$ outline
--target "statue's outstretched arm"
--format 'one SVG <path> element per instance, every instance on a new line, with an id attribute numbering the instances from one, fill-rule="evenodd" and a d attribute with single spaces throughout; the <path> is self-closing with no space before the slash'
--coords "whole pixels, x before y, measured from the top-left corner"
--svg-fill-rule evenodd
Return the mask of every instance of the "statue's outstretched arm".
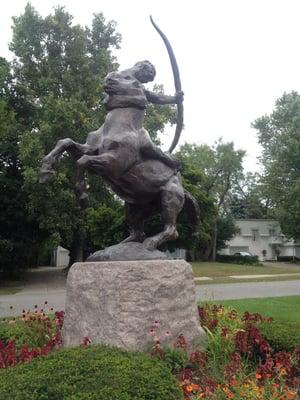
<path id="1" fill-rule="evenodd" d="M 148 101 L 155 104 L 162 104 L 160 105 L 167 104 L 176 104 L 180 101 L 182 101 L 183 96 L 183 92 L 179 92 L 174 95 L 176 96 L 170 96 L 162 94 L 160 94 L 146 90 L 145 89 L 145 94 L 147 98 Z"/>

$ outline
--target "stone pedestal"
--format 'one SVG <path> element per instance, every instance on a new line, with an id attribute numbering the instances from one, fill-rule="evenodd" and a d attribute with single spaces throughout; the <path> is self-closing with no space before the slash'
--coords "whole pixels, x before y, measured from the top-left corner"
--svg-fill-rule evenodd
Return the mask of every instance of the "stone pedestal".
<path id="1" fill-rule="evenodd" d="M 182 260 L 145 260 L 139 261 L 89 262 L 73 264 L 69 272 L 67 282 L 66 310 L 63 332 L 63 346 L 79 346 L 87 335 L 93 344 L 102 343 L 132 350 L 147 350 L 153 342 L 151 335 L 151 326 L 156 326 L 155 321 L 160 321 L 159 326 L 155 328 L 162 343 L 171 344 L 182 333 L 187 340 L 190 348 L 202 347 L 205 342 L 205 333 L 199 325 L 192 268 L 188 263 Z"/>

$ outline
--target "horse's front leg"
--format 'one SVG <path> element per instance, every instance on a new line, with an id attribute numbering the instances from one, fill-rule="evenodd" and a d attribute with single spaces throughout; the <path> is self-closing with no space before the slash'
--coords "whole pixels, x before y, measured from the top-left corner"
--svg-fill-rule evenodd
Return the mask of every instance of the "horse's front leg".
<path id="1" fill-rule="evenodd" d="M 50 152 L 44 157 L 42 161 L 42 165 L 40 171 L 40 177 L 39 179 L 40 183 L 46 183 L 54 176 L 55 172 L 53 167 L 58 158 L 66 151 L 74 158 L 77 160 L 83 155 L 88 153 L 93 154 L 93 149 L 86 144 L 80 144 L 76 142 L 69 138 L 59 140 L 51 152 Z"/>

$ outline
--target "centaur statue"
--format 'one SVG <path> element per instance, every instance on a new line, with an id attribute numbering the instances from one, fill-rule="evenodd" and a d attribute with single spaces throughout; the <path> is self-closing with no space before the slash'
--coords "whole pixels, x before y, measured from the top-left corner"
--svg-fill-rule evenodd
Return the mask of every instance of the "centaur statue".
<path id="1" fill-rule="evenodd" d="M 106 96 L 104 102 L 107 112 L 104 123 L 99 129 L 88 134 L 85 144 L 79 144 L 68 138 L 59 140 L 53 150 L 43 158 L 40 174 L 40 182 L 44 183 L 51 179 L 55 172 L 53 167 L 57 159 L 66 151 L 75 159 L 75 192 L 82 208 L 86 207 L 88 196 L 85 181 L 85 172 L 91 172 L 99 175 L 104 179 L 117 195 L 125 201 L 127 222 L 130 229 L 130 235 L 122 242 L 140 242 L 149 250 L 153 250 L 165 242 L 176 239 L 178 235 L 176 224 L 177 217 L 184 205 L 192 227 L 195 232 L 199 219 L 199 211 L 197 203 L 190 193 L 183 189 L 179 169 L 179 162 L 170 155 L 178 142 L 183 122 L 183 108 L 182 103 L 183 97 L 176 60 L 168 40 L 151 18 L 152 23 L 163 39 L 169 54 L 173 71 L 176 90 L 175 96 L 168 96 L 149 91 L 144 87 L 145 83 L 153 81 L 156 73 L 153 65 L 148 61 L 137 62 L 132 68 L 117 72 L 110 72 L 106 77 L 104 83 L 104 89 Z M 178 112 L 177 125 L 173 142 L 168 153 L 164 152 L 152 142 L 150 136 L 143 126 L 146 106 L 149 102 L 156 104 L 177 104 Z M 162 231 L 154 236 L 146 238 L 144 231 L 144 222 L 155 213 L 160 213 L 164 227 Z"/>

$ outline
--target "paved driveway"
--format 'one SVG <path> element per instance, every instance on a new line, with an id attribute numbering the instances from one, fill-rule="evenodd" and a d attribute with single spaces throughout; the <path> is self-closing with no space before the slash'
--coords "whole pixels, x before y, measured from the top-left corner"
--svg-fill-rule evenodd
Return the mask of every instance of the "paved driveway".
<path id="1" fill-rule="evenodd" d="M 54 310 L 63 310 L 65 305 L 65 293 L 66 275 L 64 272 L 63 268 L 49 267 L 41 267 L 41 268 L 29 270 L 26 274 L 21 291 L 13 295 L 0 295 L 0 317 L 7 316 L 16 316 L 21 314 L 23 309 L 28 310 L 34 310 L 34 306 L 36 305 L 40 308 L 45 308 L 45 301 L 48 301 L 48 312 L 52 306 Z"/>

